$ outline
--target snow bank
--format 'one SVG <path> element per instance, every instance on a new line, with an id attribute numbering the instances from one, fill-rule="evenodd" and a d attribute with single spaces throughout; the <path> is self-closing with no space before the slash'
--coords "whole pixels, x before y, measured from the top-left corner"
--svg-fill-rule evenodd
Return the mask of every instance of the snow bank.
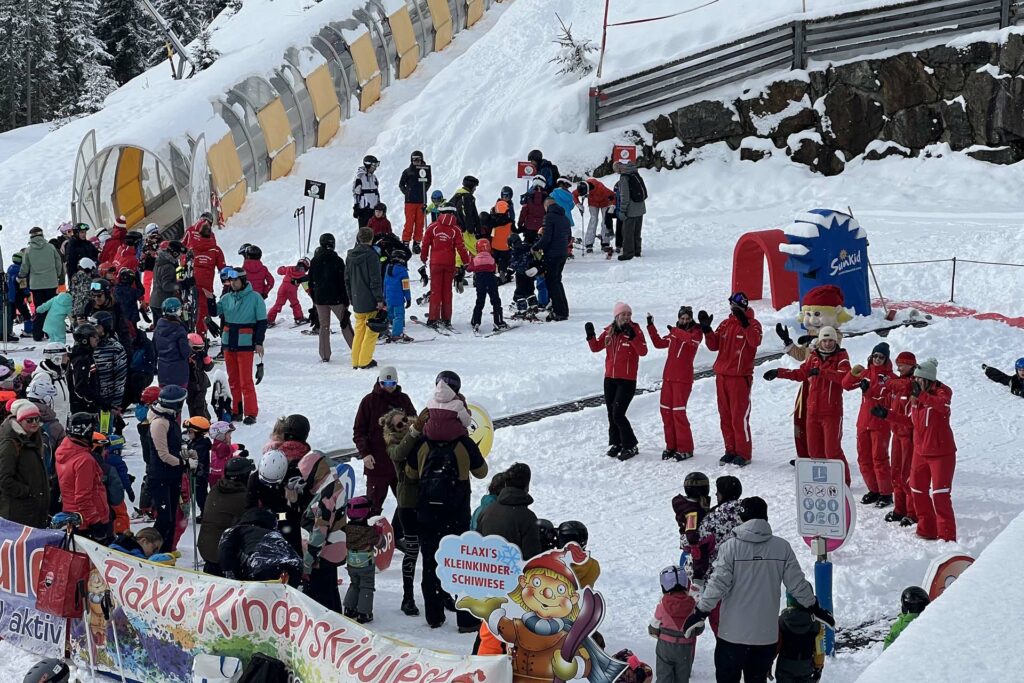
<path id="1" fill-rule="evenodd" d="M 963 681 L 992 681 L 1016 679 L 1024 669 L 1024 649 L 1012 643 L 1000 647 L 999 641 L 1005 639 L 1016 640 L 1020 631 L 1024 606 L 1024 585 L 1019 578 L 1020 550 L 1024 543 L 1024 513 L 1015 519 L 988 546 L 973 565 L 903 633 L 896 642 L 857 679 L 859 683 L 890 683 L 897 680 L 903 683 L 959 683 Z"/>
<path id="2" fill-rule="evenodd" d="M 52 124 L 47 122 L 13 129 L 0 134 L 0 163 L 36 143 L 47 135 Z"/>

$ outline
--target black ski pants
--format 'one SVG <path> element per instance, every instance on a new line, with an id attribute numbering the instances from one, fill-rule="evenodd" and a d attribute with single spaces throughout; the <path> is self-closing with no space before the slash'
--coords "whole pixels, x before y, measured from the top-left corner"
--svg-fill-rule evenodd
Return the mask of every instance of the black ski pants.
<path id="1" fill-rule="evenodd" d="M 498 289 L 498 280 L 496 277 L 491 279 L 485 286 L 476 286 L 476 300 L 471 319 L 471 325 L 480 325 L 482 318 L 482 314 L 486 299 L 489 297 L 491 302 L 494 325 L 498 325 L 503 320 L 500 296 Z"/>
<path id="2" fill-rule="evenodd" d="M 716 672 L 716 683 L 739 683 L 742 675 L 743 683 L 766 683 L 776 652 L 776 644 L 762 645 L 748 645 L 731 643 L 720 638 L 717 642 L 714 656 Z"/>
<path id="3" fill-rule="evenodd" d="M 554 315 L 560 318 L 569 318 L 569 308 L 562 280 L 563 271 L 566 261 L 566 257 L 553 259 L 545 259 L 545 279 Z"/>
<path id="4" fill-rule="evenodd" d="M 468 517 L 464 520 L 437 516 L 426 520 L 420 515 L 419 520 L 419 529 L 420 553 L 423 559 L 423 568 L 421 588 L 423 594 L 426 622 L 433 627 L 444 622 L 444 602 L 446 597 L 436 573 L 437 565 L 435 556 L 442 538 L 448 535 L 459 535 L 469 529 Z M 480 621 L 466 611 L 458 610 L 456 614 L 457 623 L 460 628 L 471 628 L 479 625 Z"/>
<path id="5" fill-rule="evenodd" d="M 637 440 L 626 414 L 628 408 L 634 396 L 636 387 L 636 380 L 604 378 L 604 393 L 609 425 L 609 445 L 625 448 L 631 448 L 637 445 Z"/>

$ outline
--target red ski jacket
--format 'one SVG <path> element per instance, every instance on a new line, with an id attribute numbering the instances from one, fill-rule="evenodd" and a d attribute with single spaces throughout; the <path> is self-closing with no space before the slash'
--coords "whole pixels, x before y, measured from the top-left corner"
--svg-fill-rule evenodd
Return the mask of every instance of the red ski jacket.
<path id="1" fill-rule="evenodd" d="M 778 369 L 778 377 L 802 382 L 808 381 L 807 410 L 807 418 L 831 416 L 843 416 L 843 381 L 851 369 L 848 354 L 843 348 L 823 358 L 819 351 L 812 352 L 798 369 Z M 818 369 L 818 374 L 813 376 L 809 373 L 812 368 Z"/>
<path id="2" fill-rule="evenodd" d="M 669 348 L 663 374 L 663 382 L 675 382 L 692 383 L 694 374 L 693 369 L 694 359 L 703 338 L 703 334 L 698 324 L 692 324 L 689 330 L 682 329 L 677 326 L 670 327 L 667 337 L 661 337 L 654 325 L 648 325 L 647 330 L 654 347 L 660 349 Z"/>
<path id="3" fill-rule="evenodd" d="M 894 377 L 887 381 L 881 403 L 888 411 L 887 419 L 891 426 L 894 434 L 902 436 L 909 436 L 913 434 L 913 425 L 910 410 L 912 377 Z"/>
<path id="4" fill-rule="evenodd" d="M 298 290 L 298 285 L 295 281 L 306 276 L 306 271 L 300 268 L 293 266 L 280 266 L 277 270 L 278 275 L 283 276 L 278 289 L 279 293 L 283 293 L 289 297 Z"/>
<path id="5" fill-rule="evenodd" d="M 731 315 L 718 326 L 718 328 L 704 337 L 708 350 L 719 352 L 714 367 L 715 375 L 748 377 L 752 377 L 756 351 L 762 340 L 762 326 L 755 318 L 753 311 L 749 309 L 745 312 L 749 321 L 747 327 L 743 327 L 735 316 Z"/>
<path id="6" fill-rule="evenodd" d="M 257 293 L 265 300 L 274 286 L 274 279 L 270 272 L 261 261 L 252 259 L 245 259 L 243 263 L 243 268 L 247 276 L 248 281 L 251 285 L 253 290 Z"/>
<path id="7" fill-rule="evenodd" d="M 137 273 L 139 269 L 139 261 L 137 255 L 136 247 L 124 244 L 118 251 L 114 259 L 113 263 L 119 273 L 122 268 L 127 268 L 132 271 Z"/>
<path id="8" fill-rule="evenodd" d="M 99 465 L 88 448 L 76 443 L 70 438 L 65 438 L 55 453 L 56 467 L 64 512 L 76 512 L 82 515 L 84 527 L 107 522 L 111 519 L 106 490 L 103 483 L 103 474 Z"/>
<path id="9" fill-rule="evenodd" d="M 956 445 L 950 425 L 952 390 L 944 384 L 936 383 L 931 389 L 911 399 L 911 417 L 913 425 L 914 453 L 926 457 L 938 457 L 956 455 Z"/>
<path id="10" fill-rule="evenodd" d="M 99 262 L 113 262 L 116 258 L 119 251 L 124 244 L 127 234 L 127 228 L 111 227 L 110 236 L 104 244 L 101 252 L 99 256 Z"/>
<path id="11" fill-rule="evenodd" d="M 623 334 L 613 332 L 611 324 L 605 328 L 600 335 L 587 341 L 592 351 L 596 353 L 604 350 L 606 354 L 605 369 L 605 377 L 611 379 L 619 379 L 635 381 L 637 376 L 639 357 L 645 356 L 648 350 L 645 338 L 639 325 L 634 322 L 630 322 L 634 332 L 634 336 L 631 340 Z"/>
<path id="12" fill-rule="evenodd" d="M 201 289 L 216 294 L 214 285 L 219 273 L 226 265 L 224 254 L 217 244 L 214 237 L 206 237 L 196 234 L 192 241 L 193 261 L 193 270 L 197 285 Z"/>
<path id="13" fill-rule="evenodd" d="M 596 208 L 606 208 L 615 204 L 615 195 L 614 191 L 610 189 L 598 180 L 594 178 L 589 178 L 585 181 L 589 187 L 588 193 L 586 199 L 589 206 Z M 578 191 L 574 190 L 572 194 L 574 199 L 577 204 L 581 203 Z"/>
<path id="14" fill-rule="evenodd" d="M 454 266 L 456 251 L 461 258 L 463 264 L 468 264 L 471 260 L 470 255 L 464 244 L 462 233 L 457 224 L 455 213 L 442 213 L 435 222 L 431 223 L 426 229 L 421 247 L 421 260 L 432 265 L 443 265 Z"/>
<path id="15" fill-rule="evenodd" d="M 887 360 L 885 364 L 878 366 L 870 362 L 859 376 L 854 376 L 852 370 L 843 380 L 843 389 L 848 390 L 859 389 L 862 380 L 867 379 L 870 383 L 867 391 L 862 393 L 862 401 L 858 416 L 856 427 L 860 431 L 885 431 L 890 428 L 887 420 L 872 415 L 871 410 L 876 406 L 884 406 L 884 399 L 886 384 L 894 377 L 891 362 Z"/>

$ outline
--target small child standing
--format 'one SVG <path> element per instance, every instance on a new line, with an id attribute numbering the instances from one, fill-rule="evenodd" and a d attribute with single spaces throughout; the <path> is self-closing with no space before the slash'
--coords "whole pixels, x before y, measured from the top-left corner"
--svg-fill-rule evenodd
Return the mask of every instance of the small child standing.
<path id="1" fill-rule="evenodd" d="M 389 233 L 393 233 L 392 227 L 390 222 L 386 215 L 387 209 L 385 203 L 378 203 L 374 208 L 373 216 L 369 220 L 367 225 L 372 229 L 375 237 L 382 234 Z"/>
<path id="2" fill-rule="evenodd" d="M 67 292 L 63 292 L 36 307 L 36 314 L 45 313 L 46 315 L 43 325 L 43 331 L 49 340 L 65 344 L 67 331 L 66 320 L 71 313 L 73 304 L 71 295 Z"/>
<path id="3" fill-rule="evenodd" d="M 149 436 L 150 425 L 148 419 L 150 406 L 158 400 L 160 390 L 159 386 L 148 386 L 142 392 L 138 403 L 135 408 L 135 415 L 137 422 L 137 428 L 142 449 L 142 455 L 146 470 L 140 490 L 138 507 L 134 519 L 155 518 L 151 497 L 148 488 L 148 476 L 152 454 L 151 449 L 152 442 Z"/>
<path id="4" fill-rule="evenodd" d="M 72 316 L 76 318 L 84 315 L 86 305 L 90 300 L 90 288 L 92 280 L 96 277 L 96 262 L 87 257 L 80 260 L 78 269 L 71 278 L 69 289 L 72 299 Z"/>
<path id="5" fill-rule="evenodd" d="M 187 388 L 187 404 L 190 417 L 201 417 L 209 421 L 210 416 L 207 398 L 207 392 L 211 383 L 207 373 L 215 367 L 212 358 L 208 356 L 205 342 L 202 336 L 194 332 L 187 335 L 191 353 L 188 366 L 189 372 Z"/>
<path id="6" fill-rule="evenodd" d="M 905 589 L 901 596 L 901 614 L 891 628 L 889 633 L 884 640 L 883 650 L 891 645 L 907 627 L 911 623 L 919 616 L 930 603 L 930 598 L 925 590 L 917 586 L 912 586 Z"/>
<path id="7" fill-rule="evenodd" d="M 194 452 L 195 458 L 189 458 L 190 467 L 193 460 L 196 464 L 193 470 L 194 489 L 192 493 L 196 502 L 198 513 L 196 524 L 201 523 L 201 514 L 205 506 L 208 489 L 208 479 L 211 463 L 211 454 L 212 444 L 208 436 L 211 426 L 209 421 L 206 417 L 193 416 L 184 422 L 183 426 L 185 430 L 184 439 L 186 448 Z"/>
<path id="8" fill-rule="evenodd" d="M 137 280 L 137 273 L 127 268 L 121 268 L 117 277 L 117 282 L 113 288 L 114 300 L 121 313 L 121 318 L 128 323 L 129 330 L 133 338 L 141 318 L 140 307 L 143 297 L 143 291 Z"/>
<path id="9" fill-rule="evenodd" d="M 685 621 L 693 612 L 696 606 L 694 598 L 689 595 L 689 580 L 683 568 L 679 566 L 670 566 L 661 570 L 660 581 L 663 594 L 648 629 L 649 634 L 658 639 L 655 650 L 656 658 L 655 672 L 657 683 L 688 683 L 693 662 L 696 638 L 688 638 L 683 634 Z"/>
<path id="10" fill-rule="evenodd" d="M 407 264 L 409 252 L 404 249 L 396 249 L 392 252 L 385 270 L 384 283 L 384 293 L 388 316 L 391 327 L 387 341 L 408 343 L 414 341 L 411 337 L 405 334 L 405 310 L 411 306 L 411 294 Z"/>
<path id="11" fill-rule="evenodd" d="M 23 331 L 29 336 L 32 331 L 32 316 L 27 301 L 30 295 L 30 290 L 24 280 L 19 281 L 18 276 L 23 258 L 21 251 L 12 254 L 12 264 L 8 269 L 6 274 L 7 280 L 7 326 L 8 338 L 14 338 L 13 329 L 15 314 L 19 315 L 23 324 Z"/>
<path id="12" fill-rule="evenodd" d="M 268 312 L 267 319 L 268 326 L 276 325 L 276 319 L 286 304 L 290 306 L 295 324 L 299 325 L 309 321 L 303 316 L 303 310 L 298 300 L 299 285 L 306 281 L 310 260 L 302 257 L 294 266 L 280 266 L 277 271 L 282 278 L 277 293 L 275 303 Z"/>
<path id="13" fill-rule="evenodd" d="M 368 524 L 368 517 L 373 503 L 365 496 L 358 496 L 348 502 L 347 513 L 349 522 L 343 527 L 347 544 L 347 556 L 346 565 L 351 582 L 344 599 L 344 616 L 362 624 L 370 623 L 373 619 L 373 603 L 375 587 L 375 567 L 373 553 L 379 539 L 379 533 L 376 528 Z"/>
<path id="14" fill-rule="evenodd" d="M 471 418 L 466 400 L 459 392 L 461 388 L 461 380 L 457 374 L 451 371 L 444 371 L 437 376 L 434 395 L 427 403 L 429 418 L 424 428 L 424 436 L 431 441 L 445 442 L 454 441 L 467 436 Z"/>
<path id="15" fill-rule="evenodd" d="M 490 298 L 495 332 L 509 327 L 503 320 L 502 306 L 498 289 L 499 285 L 496 262 L 490 250 L 490 241 L 482 238 L 477 241 L 477 253 L 466 269 L 474 273 L 474 285 L 476 289 L 476 302 L 472 313 L 471 324 L 475 332 L 479 331 L 485 299 Z"/>
<path id="16" fill-rule="evenodd" d="M 209 433 L 212 443 L 210 458 L 210 467 L 208 475 L 208 482 L 211 489 L 223 478 L 228 462 L 235 454 L 235 449 L 232 443 L 232 434 L 235 428 L 229 421 L 216 421 L 210 427 Z"/>
<path id="17" fill-rule="evenodd" d="M 430 222 L 437 222 L 440 208 L 447 203 L 443 193 L 441 190 L 434 190 L 431 194 L 431 203 L 426 207 L 426 211 L 430 213 Z M 414 253 L 419 253 L 419 249 L 413 249 Z"/>
<path id="18" fill-rule="evenodd" d="M 787 606 L 779 616 L 779 636 L 775 678 L 778 683 L 810 683 L 819 680 L 824 663 L 824 655 L 823 642 L 824 626 L 814 618 L 810 611 L 800 605 L 787 593 Z"/>
<path id="19" fill-rule="evenodd" d="M 238 253 L 244 257 L 243 267 L 249 283 L 254 291 L 265 300 L 274 286 L 274 279 L 270 272 L 262 262 L 262 250 L 257 245 L 245 244 Z"/>
<path id="20" fill-rule="evenodd" d="M 708 513 L 710 500 L 709 496 L 710 486 L 708 477 L 700 472 L 690 472 L 684 480 L 684 494 L 676 495 L 672 500 L 672 506 L 679 530 L 681 554 L 680 561 L 680 566 L 685 566 L 687 555 L 694 555 L 694 561 L 698 560 L 700 536 L 699 531 L 701 523 Z"/>

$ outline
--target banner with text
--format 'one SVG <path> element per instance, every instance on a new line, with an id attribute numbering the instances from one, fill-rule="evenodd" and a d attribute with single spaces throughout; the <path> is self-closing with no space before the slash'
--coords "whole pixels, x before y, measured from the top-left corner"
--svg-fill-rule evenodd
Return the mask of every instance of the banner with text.
<path id="1" fill-rule="evenodd" d="M 66 620 L 40 612 L 35 609 L 36 599 L 35 589 L 44 547 L 48 545 L 58 545 L 65 534 L 61 531 L 45 530 L 28 527 L 0 518 L 0 639 L 8 642 L 17 647 L 42 656 L 62 656 L 64 645 Z"/>
<path id="2" fill-rule="evenodd" d="M 90 606 L 94 590 L 111 590 L 114 608 L 111 613 L 117 639 L 101 613 L 87 613 L 86 623 L 89 633 L 73 633 L 73 648 L 79 661 L 88 661 L 87 645 L 92 642 L 94 658 L 99 666 L 115 671 L 119 663 L 128 676 L 151 683 L 191 681 L 191 661 L 198 652 L 247 659 L 257 651 L 284 661 L 297 681 L 309 683 L 344 680 L 377 683 L 511 683 L 512 671 L 508 657 L 457 656 L 414 647 L 375 633 L 323 607 L 300 592 L 282 584 L 232 581 L 186 570 L 159 566 L 84 540 L 80 545 L 93 561 L 94 575 L 90 583 Z"/>

